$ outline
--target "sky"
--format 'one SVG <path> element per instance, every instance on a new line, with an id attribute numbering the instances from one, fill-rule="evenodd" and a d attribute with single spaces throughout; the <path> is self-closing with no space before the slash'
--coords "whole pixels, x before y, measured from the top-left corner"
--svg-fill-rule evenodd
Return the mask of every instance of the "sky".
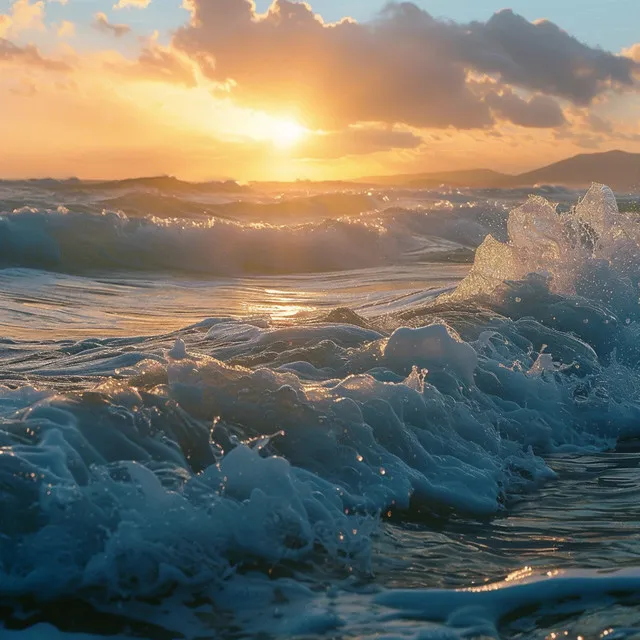
<path id="1" fill-rule="evenodd" d="M 0 0 L 0 178 L 44 177 L 114 178 L 166 174 L 192 180 L 228 179 L 253 180 L 334 179 L 366 175 L 439 171 L 483 167 L 515 173 L 579 153 L 617 149 L 640 152 L 640 9 L 639 1 L 527 0 L 424 0 L 386 4 L 369 0 L 317 0 L 308 4 L 283 0 L 73 0 Z"/>

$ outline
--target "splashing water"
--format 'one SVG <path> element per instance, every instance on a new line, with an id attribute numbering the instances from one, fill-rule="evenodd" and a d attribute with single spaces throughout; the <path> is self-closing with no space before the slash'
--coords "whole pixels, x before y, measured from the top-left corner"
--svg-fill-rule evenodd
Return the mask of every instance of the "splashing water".
<path id="1" fill-rule="evenodd" d="M 474 265 L 456 289 L 427 302 L 414 298 L 392 310 L 372 304 L 361 315 L 345 310 L 305 317 L 284 327 L 267 318 L 217 316 L 159 336 L 1 342 L 4 386 L 0 388 L 0 589 L 9 626 L 18 637 L 59 628 L 160 637 L 222 635 L 379 637 L 381 628 L 402 638 L 546 637 L 560 618 L 568 628 L 629 638 L 640 584 L 634 529 L 613 521 L 618 536 L 595 538 L 603 525 L 596 512 L 637 514 L 637 462 L 631 453 L 640 434 L 639 330 L 640 233 L 634 215 L 619 212 L 613 192 L 596 184 L 576 206 L 564 212 L 538 196 L 510 213 L 501 241 L 489 235 L 477 250 Z M 602 502 L 600 479 L 611 486 L 610 507 Z M 388 260 L 406 265 L 407 243 Z M 511 574 L 525 558 L 537 566 Z M 69 614 L 53 613 L 65 603 Z"/>

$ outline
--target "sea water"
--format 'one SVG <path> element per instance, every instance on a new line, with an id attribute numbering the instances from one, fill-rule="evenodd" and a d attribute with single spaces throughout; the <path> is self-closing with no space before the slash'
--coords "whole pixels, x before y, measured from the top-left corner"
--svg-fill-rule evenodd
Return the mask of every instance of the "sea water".
<path id="1" fill-rule="evenodd" d="M 438 639 L 471 638 L 639 638 L 640 632 L 640 240 L 639 197 L 595 185 L 585 195 L 563 189 L 513 190 L 343 190 L 267 192 L 230 184 L 190 185 L 169 178 L 111 183 L 38 181 L 0 184 L 0 604 L 4 638 L 375 638 Z"/>

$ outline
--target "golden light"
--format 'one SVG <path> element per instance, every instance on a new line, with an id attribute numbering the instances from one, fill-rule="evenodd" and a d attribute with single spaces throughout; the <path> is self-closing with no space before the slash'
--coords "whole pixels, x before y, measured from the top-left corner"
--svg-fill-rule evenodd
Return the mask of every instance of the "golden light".
<path id="1" fill-rule="evenodd" d="M 253 141 L 270 143 L 281 150 L 291 148 L 312 132 L 291 117 L 273 115 L 262 111 L 235 106 L 231 101 L 213 97 L 206 87 L 186 88 L 157 83 L 140 82 L 131 84 L 129 94 L 134 103 L 154 102 L 161 106 L 157 114 L 163 116 L 175 126 L 179 126 L 191 131 L 212 135 L 219 139 L 233 142 L 244 141 Z"/>
<path id="2" fill-rule="evenodd" d="M 293 146 L 299 142 L 308 134 L 308 130 L 298 123 L 292 120 L 283 120 L 273 119 L 267 130 L 266 129 L 265 134 L 277 147 L 284 148 L 288 148 Z"/>

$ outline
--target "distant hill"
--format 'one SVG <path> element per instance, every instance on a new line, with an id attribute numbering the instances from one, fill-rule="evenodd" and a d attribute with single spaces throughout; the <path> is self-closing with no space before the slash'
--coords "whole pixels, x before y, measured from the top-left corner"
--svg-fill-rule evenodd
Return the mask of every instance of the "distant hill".
<path id="1" fill-rule="evenodd" d="M 513 183 L 517 186 L 529 186 L 537 184 L 559 184 L 572 187 L 584 186 L 594 182 L 604 183 L 615 189 L 640 191 L 640 155 L 621 151 L 612 151 L 603 153 L 581 154 L 536 170 L 513 177 Z"/>
<path id="2" fill-rule="evenodd" d="M 147 188 L 156 189 L 160 191 L 189 192 L 197 191 L 223 193 L 221 192 L 242 193 L 248 192 L 249 188 L 232 181 L 192 182 L 187 182 L 176 178 L 172 176 L 152 176 L 150 177 L 145 177 L 106 181 L 94 182 L 89 184 L 93 187 L 101 190 L 129 188 Z M 80 183 L 85 186 L 89 183 Z"/>
<path id="3" fill-rule="evenodd" d="M 583 187 L 595 182 L 604 183 L 619 191 L 640 191 L 640 154 L 629 153 L 621 151 L 610 151 L 601 153 L 581 154 L 520 175 L 509 175 L 486 169 L 402 175 L 359 178 L 355 182 L 378 186 L 393 186 L 415 188 L 430 188 L 443 185 L 454 187 L 487 188 L 532 187 L 539 184 L 573 187 Z"/>
<path id="4" fill-rule="evenodd" d="M 488 169 L 473 169 L 471 170 L 399 175 L 371 177 L 360 178 L 355 182 L 379 186 L 402 186 L 414 188 L 426 188 L 435 187 L 445 184 L 452 187 L 490 187 L 506 185 L 514 177 Z"/>
<path id="5" fill-rule="evenodd" d="M 192 192 L 196 191 L 208 193 L 247 193 L 251 191 L 250 187 L 231 180 L 223 181 L 197 182 L 187 182 L 171 176 L 151 176 L 113 180 L 81 180 L 76 178 L 62 179 L 42 178 L 23 180 L 0 180 L 0 184 L 26 184 L 54 189 L 71 190 L 80 190 L 119 191 L 126 189 L 133 189 L 154 190 L 162 192 Z"/>

